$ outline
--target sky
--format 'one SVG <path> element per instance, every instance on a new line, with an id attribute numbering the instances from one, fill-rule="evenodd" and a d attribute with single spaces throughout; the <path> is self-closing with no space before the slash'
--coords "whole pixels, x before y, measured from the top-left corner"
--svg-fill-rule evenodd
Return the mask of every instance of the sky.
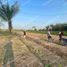
<path id="1" fill-rule="evenodd" d="M 39 29 L 42 28 L 46 28 L 44 27 L 51 24 L 62 23 L 67 22 L 67 0 L 17 0 L 19 4 L 20 9 L 18 13 L 12 20 L 13 27 L 16 29 L 30 29 L 34 26 L 37 26 L 35 27 Z M 7 23 L 5 23 L 5 26 L 2 27 L 6 28 L 7 27 Z M 13 0 L 10 0 L 10 4 L 11 2 Z"/>

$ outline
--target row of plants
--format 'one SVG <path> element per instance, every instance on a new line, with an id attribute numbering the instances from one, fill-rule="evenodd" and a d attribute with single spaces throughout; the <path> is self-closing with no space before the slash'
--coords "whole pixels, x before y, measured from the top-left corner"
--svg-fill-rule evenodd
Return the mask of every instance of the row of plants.
<path id="1" fill-rule="evenodd" d="M 51 67 L 52 66 L 52 64 L 46 63 L 44 62 L 44 57 L 45 57 L 43 49 L 39 47 L 31 44 L 31 43 L 28 42 L 28 43 L 25 41 L 25 44 L 26 44 L 27 48 L 31 51 L 31 53 L 33 53 L 35 56 L 38 57 L 43 64 L 44 67 Z M 58 67 L 62 67 L 62 64 L 59 64 Z M 29 44 L 28 43 L 29 43 Z"/>

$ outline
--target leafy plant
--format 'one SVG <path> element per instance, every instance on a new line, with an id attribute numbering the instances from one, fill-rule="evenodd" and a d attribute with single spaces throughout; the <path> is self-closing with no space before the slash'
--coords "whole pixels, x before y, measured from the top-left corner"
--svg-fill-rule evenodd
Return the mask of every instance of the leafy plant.
<path id="1" fill-rule="evenodd" d="M 51 67 L 51 65 L 50 64 L 46 64 L 45 67 Z"/>

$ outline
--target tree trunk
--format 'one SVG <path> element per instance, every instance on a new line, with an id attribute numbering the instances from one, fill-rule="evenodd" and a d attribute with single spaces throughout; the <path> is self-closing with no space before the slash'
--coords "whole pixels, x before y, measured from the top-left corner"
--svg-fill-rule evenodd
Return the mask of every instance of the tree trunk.
<path id="1" fill-rule="evenodd" d="M 11 19 L 8 23 L 8 27 L 10 34 L 12 31 L 12 24 Z"/>

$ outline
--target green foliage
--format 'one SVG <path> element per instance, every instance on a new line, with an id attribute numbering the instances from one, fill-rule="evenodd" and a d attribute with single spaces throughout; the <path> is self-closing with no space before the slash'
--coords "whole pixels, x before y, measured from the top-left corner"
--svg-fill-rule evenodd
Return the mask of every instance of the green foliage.
<path id="1" fill-rule="evenodd" d="M 51 67 L 51 65 L 50 64 L 46 64 L 45 67 Z"/>
<path id="2" fill-rule="evenodd" d="M 52 27 L 52 31 L 67 31 L 67 23 L 61 23 L 63 24 L 59 23 L 54 25 L 53 24 L 45 27 L 47 28 L 45 29 L 48 29 L 48 27 Z"/>
<path id="3" fill-rule="evenodd" d="M 0 0 L 0 15 L 1 19 L 2 19 L 7 22 L 8 22 L 8 27 L 10 34 L 12 30 L 12 19 L 17 13 L 19 9 L 17 2 L 15 2 L 15 3 L 11 5 L 10 2 L 9 4 L 7 0 L 7 3 L 3 3 L 3 2 L 4 1 Z"/>
<path id="4" fill-rule="evenodd" d="M 8 21 L 10 21 L 15 15 L 18 11 L 18 7 L 17 2 L 12 5 L 11 6 L 8 2 L 4 4 L 3 5 L 3 1 L 0 0 L 0 16 L 3 20 Z"/>
<path id="5" fill-rule="evenodd" d="M 38 31 L 28 30 L 27 32 L 35 33 L 46 34 L 47 34 L 47 31 Z M 56 35 L 58 35 L 59 31 L 51 31 L 51 34 Z M 67 36 L 67 31 L 62 31 L 64 32 L 64 36 Z"/>

